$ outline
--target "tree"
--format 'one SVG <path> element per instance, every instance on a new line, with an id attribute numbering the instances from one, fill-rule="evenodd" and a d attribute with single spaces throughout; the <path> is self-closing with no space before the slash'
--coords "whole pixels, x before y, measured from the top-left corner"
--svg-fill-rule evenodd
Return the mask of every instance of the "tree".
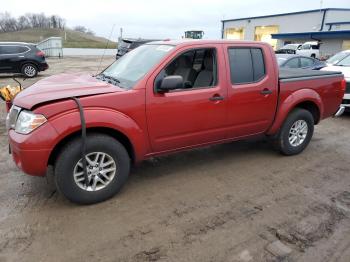
<path id="1" fill-rule="evenodd" d="M 73 29 L 74 31 L 83 32 L 81 33 L 86 33 L 88 30 L 86 27 L 78 25 L 79 26 L 75 26 Z"/>
<path id="2" fill-rule="evenodd" d="M 43 13 L 27 13 L 16 18 L 12 17 L 9 12 L 2 12 L 0 15 L 0 32 L 8 32 L 22 30 L 30 28 L 55 28 L 64 29 L 65 25 L 65 20 L 57 15 L 47 16 Z M 85 28 L 86 32 L 88 30 Z"/>
<path id="3" fill-rule="evenodd" d="M 0 30 L 3 32 L 9 32 L 18 30 L 18 27 L 16 19 L 12 17 L 11 16 L 8 12 L 3 12 L 5 13 L 0 13 Z"/>
<path id="4" fill-rule="evenodd" d="M 88 29 L 86 33 L 89 35 L 90 35 L 94 36 L 95 34 L 95 32 L 90 29 Z"/>
<path id="5" fill-rule="evenodd" d="M 30 26 L 30 22 L 28 18 L 29 17 L 27 17 L 23 15 L 21 16 L 17 19 L 18 30 L 21 30 L 30 28 L 31 24 Z"/>

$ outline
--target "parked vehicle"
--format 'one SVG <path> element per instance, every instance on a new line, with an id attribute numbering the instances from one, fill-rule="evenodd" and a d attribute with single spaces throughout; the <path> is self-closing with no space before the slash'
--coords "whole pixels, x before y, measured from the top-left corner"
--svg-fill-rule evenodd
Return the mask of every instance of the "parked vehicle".
<path id="1" fill-rule="evenodd" d="M 342 72 L 345 77 L 346 83 L 346 88 L 341 107 L 342 106 L 345 107 L 346 111 L 350 111 L 350 50 L 348 50 L 340 52 L 329 59 L 327 61 L 328 64 L 330 64 L 329 66 L 322 69 L 322 70 L 327 71 L 335 71 Z"/>
<path id="2" fill-rule="evenodd" d="M 121 57 L 128 52 L 146 43 L 154 41 L 158 41 L 159 40 L 146 39 L 142 39 L 138 38 L 140 39 L 122 39 L 122 40 L 118 42 L 118 50 L 116 55 L 116 59 L 120 58 Z"/>
<path id="3" fill-rule="evenodd" d="M 277 54 L 296 54 L 296 51 L 301 48 L 302 44 L 288 44 L 284 46 L 283 47 L 276 51 L 274 52 Z"/>
<path id="4" fill-rule="evenodd" d="M 276 54 L 278 64 L 280 68 L 298 68 L 315 70 L 319 70 L 322 68 L 327 66 L 328 65 L 324 62 L 314 58 L 297 55 L 289 54 Z"/>
<path id="5" fill-rule="evenodd" d="M 326 62 L 328 65 L 338 65 L 338 63 L 339 63 L 343 60 L 349 57 L 350 55 L 350 50 L 346 50 L 342 51 L 329 58 Z M 342 64 L 341 66 L 343 66 Z"/>
<path id="6" fill-rule="evenodd" d="M 45 54 L 33 44 L 24 43 L 16 42 L 0 42 L 0 73 L 20 73 L 29 78 L 34 77 L 38 74 L 38 72 L 46 70 L 49 67 L 45 59 Z"/>
<path id="7" fill-rule="evenodd" d="M 297 48 L 296 54 L 304 56 L 306 56 L 314 58 L 320 58 L 319 47 L 320 49 L 320 44 L 317 42 L 305 42 L 298 50 Z"/>
<path id="8" fill-rule="evenodd" d="M 204 35 L 204 31 L 198 30 L 188 30 L 190 31 L 185 31 L 184 36 L 187 39 L 202 39 Z"/>
<path id="9" fill-rule="evenodd" d="M 116 194 L 127 180 L 131 164 L 153 157 L 198 147 L 261 136 L 269 136 L 277 149 L 284 155 L 294 155 L 304 151 L 313 135 L 315 125 L 323 119 L 335 115 L 344 96 L 345 82 L 342 73 L 294 69 L 278 69 L 275 53 L 268 43 L 222 40 L 212 41 L 188 40 L 154 42 L 143 45 L 128 53 L 95 77 L 88 74 L 64 74 L 48 77 L 27 88 L 16 96 L 7 118 L 7 123 L 10 147 L 14 161 L 25 173 L 36 176 L 45 176 L 48 166 L 54 166 L 54 175 L 58 189 L 72 202 L 88 204 L 105 200 Z"/>

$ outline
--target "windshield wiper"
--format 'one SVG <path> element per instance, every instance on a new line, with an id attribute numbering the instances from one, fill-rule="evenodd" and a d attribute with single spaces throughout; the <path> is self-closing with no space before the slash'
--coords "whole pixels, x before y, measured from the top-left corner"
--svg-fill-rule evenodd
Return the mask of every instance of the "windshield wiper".
<path id="1" fill-rule="evenodd" d="M 117 83 L 120 83 L 120 80 L 114 77 L 110 76 L 104 75 L 104 78 L 111 80 Z"/>
<path id="2" fill-rule="evenodd" d="M 111 83 L 112 80 L 113 83 L 112 84 L 116 85 L 120 83 L 120 80 L 114 77 L 106 75 L 102 73 L 100 73 L 100 74 L 96 76 L 96 78 L 103 81 L 108 81 L 106 82 Z"/>

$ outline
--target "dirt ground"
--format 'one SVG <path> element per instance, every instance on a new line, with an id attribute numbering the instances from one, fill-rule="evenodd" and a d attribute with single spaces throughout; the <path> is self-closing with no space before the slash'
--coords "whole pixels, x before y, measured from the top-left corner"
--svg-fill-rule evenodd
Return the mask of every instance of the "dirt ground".
<path id="1" fill-rule="evenodd" d="M 299 156 L 285 157 L 273 151 L 266 141 L 245 141 L 210 147 L 149 160 L 134 168 L 128 182 L 119 195 L 103 203 L 89 206 L 78 206 L 67 201 L 56 191 L 51 176 L 47 179 L 27 176 L 17 169 L 9 155 L 4 121 L 5 115 L 4 104 L 0 103 L 0 128 L 0 261 L 202 261 L 331 261 L 350 262 L 350 114 L 337 119 L 327 119 L 316 127 L 314 136 L 308 148 Z M 49 59 L 50 69 L 40 74 L 39 79 L 59 72 L 82 71 L 97 72 L 99 58 L 86 58 Z M 14 83 L 8 76 L 1 76 L 0 84 Z M 106 58 L 102 67 L 112 62 L 114 58 Z M 29 85 L 36 80 L 24 80 L 25 87 Z"/>

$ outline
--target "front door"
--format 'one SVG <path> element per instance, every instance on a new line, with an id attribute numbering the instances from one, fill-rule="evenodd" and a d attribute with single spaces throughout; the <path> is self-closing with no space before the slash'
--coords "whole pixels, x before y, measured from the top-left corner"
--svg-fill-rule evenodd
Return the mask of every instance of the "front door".
<path id="1" fill-rule="evenodd" d="M 18 66 L 19 57 L 18 52 L 19 46 L 11 45 L 4 45 L 0 46 L 0 70 L 3 72 L 14 72 L 14 70 L 16 70 Z"/>
<path id="2" fill-rule="evenodd" d="M 169 59 L 168 64 L 153 75 L 147 83 L 146 96 L 146 110 L 149 135 L 153 151 L 154 152 L 168 151 L 208 143 L 226 138 L 226 129 L 225 131 L 227 104 L 227 90 L 224 84 L 226 75 L 218 69 L 224 68 L 224 62 L 219 52 L 222 52 L 222 47 L 213 45 L 206 47 L 201 46 L 197 48 L 193 46 L 191 49 L 181 50 L 179 55 Z M 185 87 L 165 93 L 159 93 L 156 86 L 161 83 L 162 78 L 171 75 L 180 75 L 184 78 Z"/>

